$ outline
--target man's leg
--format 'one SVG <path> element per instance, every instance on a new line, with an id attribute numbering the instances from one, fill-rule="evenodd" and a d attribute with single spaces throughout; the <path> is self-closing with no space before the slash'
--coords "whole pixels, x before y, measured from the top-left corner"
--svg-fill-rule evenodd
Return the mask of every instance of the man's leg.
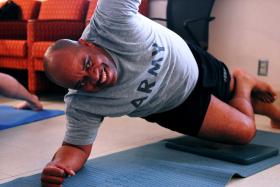
<path id="1" fill-rule="evenodd" d="M 198 137 L 204 138 L 216 141 L 228 143 L 233 143 L 244 144 L 250 142 L 253 137 L 254 137 L 256 130 L 254 119 L 254 110 L 256 110 L 255 105 L 253 107 L 251 97 L 253 93 L 255 99 L 260 101 L 260 98 L 262 103 L 271 104 L 274 100 L 275 96 L 274 92 L 269 85 L 243 72 L 244 71 L 237 70 L 232 74 L 231 85 L 231 90 L 234 90 L 234 95 L 232 99 L 228 103 L 224 103 L 214 96 L 212 94 L 210 103 L 201 128 L 198 134 Z"/>
<path id="2" fill-rule="evenodd" d="M 270 85 L 262 81 L 255 78 L 254 77 L 256 84 L 252 91 L 251 97 L 251 101 L 253 108 L 255 114 L 258 114 L 266 116 L 271 119 L 271 126 L 274 128 L 280 128 L 280 109 L 274 104 L 272 103 L 275 101 L 276 97 L 276 93 Z"/>

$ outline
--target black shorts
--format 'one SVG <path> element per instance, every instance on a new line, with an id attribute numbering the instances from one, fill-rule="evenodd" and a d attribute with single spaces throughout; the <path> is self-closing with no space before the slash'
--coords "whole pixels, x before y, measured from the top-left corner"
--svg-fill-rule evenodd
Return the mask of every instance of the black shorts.
<path id="1" fill-rule="evenodd" d="M 197 135 L 201 127 L 209 105 L 211 97 L 211 95 L 214 95 L 221 100 L 225 102 L 229 101 L 231 97 L 230 92 L 230 81 L 231 77 L 227 67 L 220 61 L 202 49 L 196 46 L 189 44 L 189 46 L 197 62 L 199 71 L 199 75 L 197 83 L 194 89 L 190 95 L 182 104 L 175 108 L 171 110 L 164 112 L 150 115 L 143 118 L 150 122 L 155 122 L 162 126 L 167 128 L 181 133 L 190 135 L 195 136 Z"/>

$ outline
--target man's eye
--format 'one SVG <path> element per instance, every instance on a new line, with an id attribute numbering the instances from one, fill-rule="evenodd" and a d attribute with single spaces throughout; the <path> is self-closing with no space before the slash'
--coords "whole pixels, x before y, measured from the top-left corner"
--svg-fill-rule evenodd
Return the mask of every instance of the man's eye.
<path id="1" fill-rule="evenodd" d="M 87 70 L 89 69 L 92 63 L 89 57 L 88 56 L 85 62 L 84 69 Z"/>

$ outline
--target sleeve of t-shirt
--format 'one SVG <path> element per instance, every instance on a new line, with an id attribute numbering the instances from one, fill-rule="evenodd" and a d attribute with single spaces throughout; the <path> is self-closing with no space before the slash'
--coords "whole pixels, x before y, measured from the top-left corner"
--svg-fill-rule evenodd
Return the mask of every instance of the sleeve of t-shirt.
<path id="1" fill-rule="evenodd" d="M 67 117 L 66 131 L 64 139 L 65 142 L 75 145 L 88 145 L 93 143 L 97 135 L 97 131 L 98 131 L 100 125 L 104 118 L 101 116 L 76 108 L 69 103 L 66 103 L 66 119 Z"/>
<path id="2" fill-rule="evenodd" d="M 123 18 L 131 16 L 135 14 L 137 14 L 139 6 L 141 2 L 141 0 L 99 0 L 98 3 L 97 8 L 97 12 L 106 16 L 114 19 Z"/>
<path id="3" fill-rule="evenodd" d="M 138 7 L 142 0 L 99 0 L 96 10 L 90 22 L 85 29 L 82 34 L 81 38 L 88 41 L 99 45 L 107 49 L 112 52 L 119 54 L 130 54 L 139 52 L 139 46 L 146 45 L 144 40 L 150 37 L 150 31 L 146 31 L 142 32 L 145 23 L 138 12 Z"/>

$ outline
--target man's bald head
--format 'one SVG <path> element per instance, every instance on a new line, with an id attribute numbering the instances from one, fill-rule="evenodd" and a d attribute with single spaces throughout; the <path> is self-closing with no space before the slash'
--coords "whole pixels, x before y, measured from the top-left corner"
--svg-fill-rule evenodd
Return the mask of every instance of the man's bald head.
<path id="1" fill-rule="evenodd" d="M 57 40 L 54 44 L 49 47 L 45 53 L 43 58 L 44 68 L 46 74 L 49 79 L 60 86 L 69 88 L 69 84 L 64 84 L 65 82 L 68 83 L 70 80 L 67 79 L 67 71 L 64 71 L 73 65 L 73 60 L 75 57 L 75 52 L 76 54 L 79 50 L 81 46 L 79 42 L 71 40 L 66 39 Z"/>
<path id="2" fill-rule="evenodd" d="M 79 46 L 77 45 L 79 45 L 77 41 L 75 41 L 67 39 L 61 39 L 57 41 L 48 48 L 45 53 L 43 59 L 44 67 L 47 74 L 48 72 L 48 67 L 54 62 L 53 55 L 56 53 L 66 53 L 73 50 Z"/>
<path id="3" fill-rule="evenodd" d="M 88 92 L 92 92 L 97 91 L 104 87 L 108 87 L 114 85 L 117 79 L 117 69 L 116 65 L 110 55 L 102 48 L 84 40 L 75 41 L 64 39 L 59 40 L 49 47 L 45 54 L 43 59 L 45 71 L 49 79 L 58 85 L 64 87 L 64 88 L 81 89 Z"/>

